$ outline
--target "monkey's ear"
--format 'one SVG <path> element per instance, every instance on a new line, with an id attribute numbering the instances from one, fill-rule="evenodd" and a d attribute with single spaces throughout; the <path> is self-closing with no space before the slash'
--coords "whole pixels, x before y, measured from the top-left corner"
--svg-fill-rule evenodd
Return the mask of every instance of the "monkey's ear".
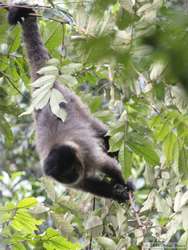
<path id="1" fill-rule="evenodd" d="M 22 18 L 25 18 L 30 15 L 28 14 L 34 13 L 34 12 L 31 8 L 23 7 L 20 4 L 20 7 L 10 7 L 9 9 L 8 16 L 8 20 L 9 24 L 14 25 L 15 25 L 19 22 L 22 23 Z"/>

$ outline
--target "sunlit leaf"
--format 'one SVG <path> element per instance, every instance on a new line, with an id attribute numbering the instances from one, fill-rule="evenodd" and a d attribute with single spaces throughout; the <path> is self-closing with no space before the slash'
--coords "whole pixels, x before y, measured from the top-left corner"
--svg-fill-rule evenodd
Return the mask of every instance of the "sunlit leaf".
<path id="1" fill-rule="evenodd" d="M 54 75 L 48 74 L 39 78 L 35 81 L 32 84 L 32 86 L 33 88 L 44 87 L 47 85 L 47 86 L 51 86 L 52 88 L 54 81 L 55 83 L 56 76 Z M 44 72 L 46 69 L 47 68 L 43 68 L 43 69 L 39 70 L 40 73 L 41 71 L 42 70 L 43 73 L 41 74 L 44 74 Z M 53 66 L 48 66 L 51 67 Z"/>
<path id="2" fill-rule="evenodd" d="M 63 121 L 65 121 L 67 114 L 65 110 L 59 105 L 62 103 L 66 104 L 67 103 L 63 96 L 61 92 L 54 88 L 51 93 L 50 102 L 50 106 L 53 113 L 59 118 Z"/>
<path id="3" fill-rule="evenodd" d="M 29 208 L 34 206 L 38 203 L 36 199 L 37 198 L 31 197 L 27 198 L 26 198 L 22 200 L 17 204 L 17 208 Z"/>
<path id="4" fill-rule="evenodd" d="M 52 65 L 48 66 L 46 66 L 40 69 L 37 73 L 41 75 L 49 75 L 49 79 L 46 79 L 46 82 L 50 81 L 49 80 L 53 82 L 55 81 L 55 77 L 51 77 L 53 76 L 57 76 L 58 74 L 58 68 Z M 39 82 L 40 86 L 36 86 L 37 85 L 35 80 L 35 86 L 34 83 L 32 83 L 33 88 L 34 87 L 39 87 L 43 85 L 40 83 Z M 42 81 L 40 78 L 39 79 Z"/>

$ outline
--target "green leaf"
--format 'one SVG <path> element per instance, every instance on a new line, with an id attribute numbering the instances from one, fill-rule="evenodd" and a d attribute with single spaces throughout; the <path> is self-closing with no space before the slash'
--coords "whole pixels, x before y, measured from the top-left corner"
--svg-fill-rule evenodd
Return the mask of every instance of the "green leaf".
<path id="1" fill-rule="evenodd" d="M 5 113 L 13 115 L 17 115 L 18 114 L 18 110 L 16 106 L 15 108 L 15 105 L 0 104 L 0 112 L 1 110 L 4 114 Z"/>
<path id="2" fill-rule="evenodd" d="M 118 156 L 118 159 L 122 168 L 122 171 L 123 175 L 125 178 L 126 180 L 131 174 L 132 158 L 132 153 L 124 144 L 124 142 L 123 142 L 120 148 Z"/>
<path id="3" fill-rule="evenodd" d="M 126 29 L 129 25 L 133 24 L 135 20 L 136 21 L 137 20 L 136 15 L 134 15 L 126 10 L 122 8 L 119 11 L 117 16 L 116 23 L 119 29 L 122 30 Z"/>
<path id="4" fill-rule="evenodd" d="M 183 147 L 179 149 L 179 156 L 178 163 L 180 174 L 181 174 L 183 179 L 187 179 L 188 177 L 188 153 L 184 146 Z"/>
<path id="5" fill-rule="evenodd" d="M 13 243 L 12 250 L 26 250 L 25 246 L 21 243 L 19 242 L 16 242 L 14 245 Z"/>
<path id="6" fill-rule="evenodd" d="M 82 249 L 81 245 L 77 243 L 72 243 L 63 237 L 55 230 L 51 228 L 48 228 L 46 231 L 45 235 L 42 237 L 43 243 L 44 248 L 47 250 L 53 250 L 51 249 L 60 250 L 78 250 Z"/>
<path id="7" fill-rule="evenodd" d="M 140 156 L 142 156 L 145 160 L 147 162 L 153 166 L 158 165 L 159 165 L 160 160 L 158 154 L 156 153 L 154 148 L 152 144 L 148 142 L 143 140 L 142 142 L 135 141 L 135 142 L 128 140 L 127 144 L 133 151 L 134 152 Z"/>
<path id="8" fill-rule="evenodd" d="M 21 208 L 17 210 L 15 215 L 12 221 L 11 226 L 17 231 L 23 232 L 21 233 L 24 234 L 28 234 L 32 233 L 36 230 L 38 229 L 38 225 L 42 224 L 43 221 L 42 220 L 38 220 L 31 216 L 26 209 L 21 209 Z"/>
<path id="9" fill-rule="evenodd" d="M 37 199 L 33 197 L 28 197 L 30 198 L 25 198 L 22 200 L 17 204 L 17 208 L 29 208 L 34 206 L 38 203 Z"/>
<path id="10" fill-rule="evenodd" d="M 169 123 L 168 121 L 164 123 L 156 133 L 155 135 L 156 139 L 160 141 L 164 141 L 164 140 L 169 133 L 171 132 L 171 128 L 169 127 Z"/>
<path id="11" fill-rule="evenodd" d="M 171 133 L 170 132 L 164 141 L 163 146 L 163 150 L 166 158 L 166 162 L 169 164 L 172 163 L 175 158 L 174 158 L 176 154 L 177 146 L 178 144 L 176 135 L 172 132 Z"/>
<path id="12" fill-rule="evenodd" d="M 122 144 L 122 142 L 124 138 L 124 134 L 123 132 L 119 132 L 111 136 L 109 141 L 110 143 L 110 147 L 109 151 L 112 152 L 118 151 L 120 148 Z"/>
<path id="13" fill-rule="evenodd" d="M 19 27 L 15 27 L 14 30 L 12 30 L 14 37 L 14 39 L 13 39 L 11 44 L 9 48 L 9 53 L 16 52 L 20 45 L 20 37 L 21 39 L 20 35 L 20 31 Z"/>
<path id="14" fill-rule="evenodd" d="M 0 130 L 4 136 L 6 144 L 9 146 L 10 145 L 13 143 L 13 138 L 14 140 L 13 134 L 11 128 L 9 124 L 3 116 L 3 114 L 2 116 L 0 112 Z"/>

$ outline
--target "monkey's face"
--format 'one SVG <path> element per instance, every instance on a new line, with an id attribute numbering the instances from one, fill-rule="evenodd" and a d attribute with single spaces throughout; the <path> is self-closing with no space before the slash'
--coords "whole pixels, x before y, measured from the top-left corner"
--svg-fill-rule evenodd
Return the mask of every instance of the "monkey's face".
<path id="1" fill-rule="evenodd" d="M 82 172 L 82 165 L 80 160 L 77 155 L 77 149 L 72 146 L 65 144 L 62 145 L 57 147 L 51 150 L 51 151 L 46 159 L 44 163 L 44 170 L 45 174 L 52 177 L 58 181 L 62 183 L 69 184 L 76 182 L 79 178 Z"/>

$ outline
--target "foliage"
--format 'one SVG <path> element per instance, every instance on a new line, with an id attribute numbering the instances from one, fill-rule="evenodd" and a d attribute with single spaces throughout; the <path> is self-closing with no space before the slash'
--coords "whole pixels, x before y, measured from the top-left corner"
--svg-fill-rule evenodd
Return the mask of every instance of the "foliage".
<path id="1" fill-rule="evenodd" d="M 188 138 L 187 71 L 188 45 L 186 1 L 148 0 L 112 0 L 72 1 L 48 1 L 42 5 L 50 4 L 53 8 L 37 7 L 37 13 L 42 16 L 40 26 L 43 39 L 53 59 L 40 71 L 41 77 L 32 84 L 40 88 L 33 95 L 29 111 L 30 95 L 30 78 L 21 39 L 21 31 L 19 26 L 9 27 L 6 20 L 6 11 L 0 8 L 0 128 L 1 132 L 0 143 L 1 150 L 0 165 L 1 174 L 0 181 L 0 249 L 88 249 L 91 242 L 93 249 L 126 249 L 130 250 L 145 249 L 154 249 L 154 245 L 161 249 L 165 246 L 171 249 L 188 249 Z M 63 120 L 67 118 L 65 113 L 59 113 L 58 106 L 60 98 L 59 93 L 51 92 L 51 86 L 57 78 L 64 84 L 75 91 L 89 106 L 93 114 L 109 125 L 110 151 L 114 152 L 119 151 L 118 156 L 125 179 L 131 178 L 136 185 L 135 200 L 131 200 L 131 206 L 95 197 L 95 207 L 93 211 L 93 199 L 92 195 L 70 190 L 48 178 L 42 177 L 37 157 L 34 148 L 34 139 L 30 116 L 17 116 L 22 113 L 29 113 L 34 108 L 42 108 L 49 100 L 54 113 Z M 43 84 L 48 79 L 48 84 Z"/>

